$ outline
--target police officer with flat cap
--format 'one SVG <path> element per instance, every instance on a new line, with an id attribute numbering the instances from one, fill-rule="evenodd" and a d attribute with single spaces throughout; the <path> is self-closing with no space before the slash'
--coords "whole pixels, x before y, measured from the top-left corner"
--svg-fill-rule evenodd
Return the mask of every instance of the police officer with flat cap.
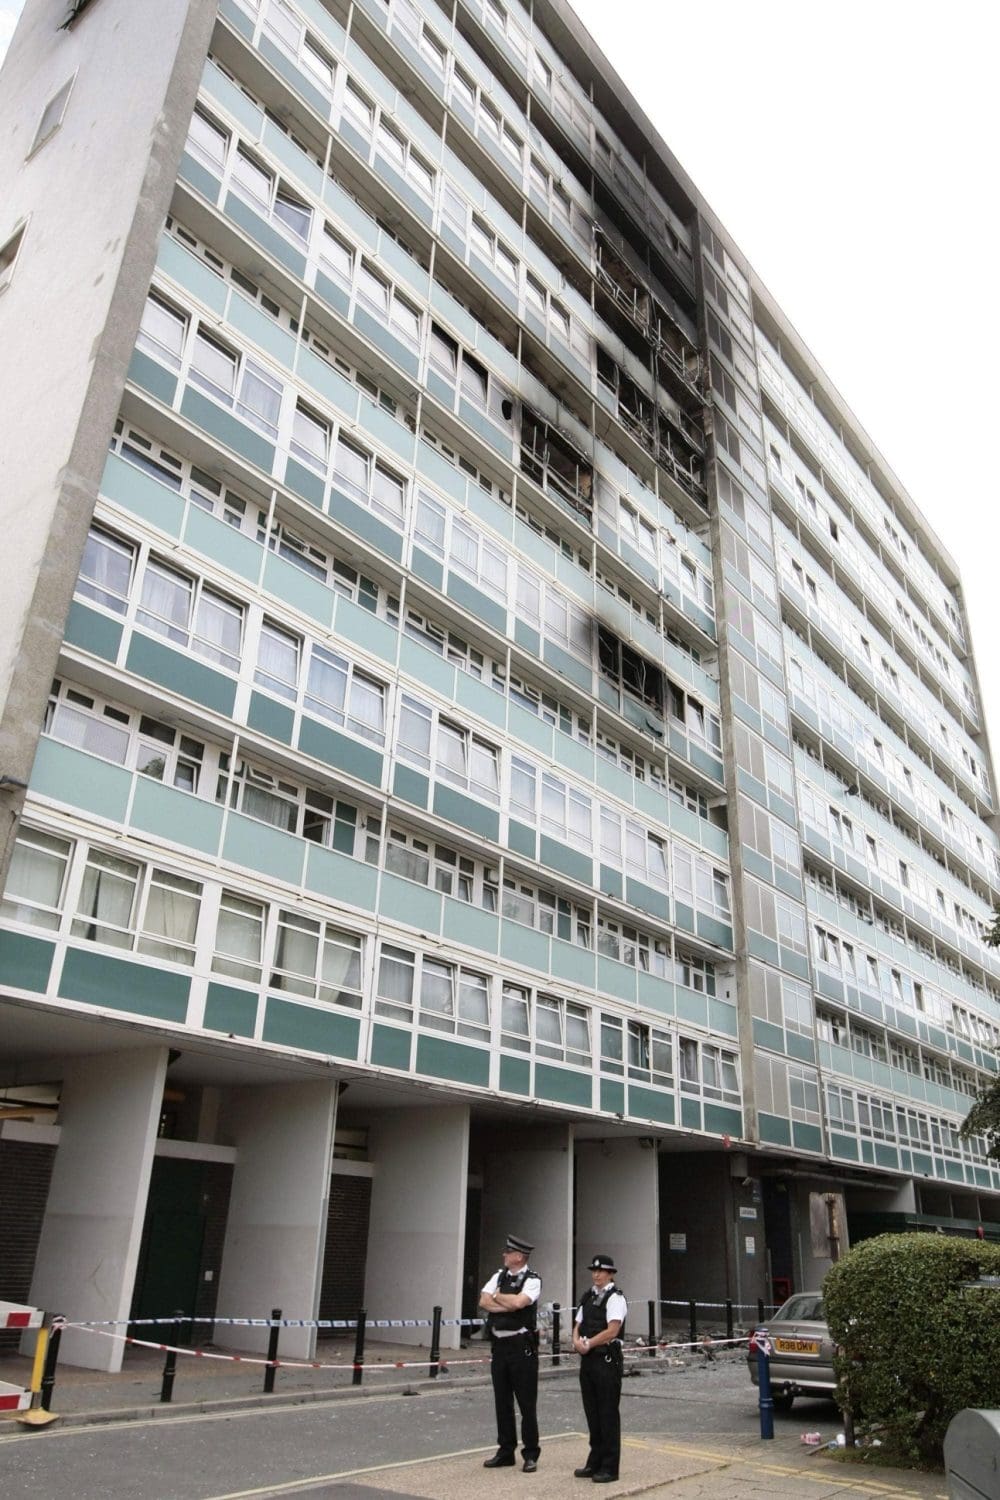
<path id="1" fill-rule="evenodd" d="M 537 1305 L 541 1290 L 541 1279 L 527 1264 L 533 1246 L 517 1236 L 508 1235 L 502 1256 L 503 1264 L 482 1289 L 479 1306 L 488 1313 L 487 1324 L 492 1346 L 491 1370 L 497 1422 L 498 1450 L 483 1466 L 489 1469 L 515 1465 L 517 1440 L 514 1404 L 515 1397 L 521 1416 L 523 1472 L 535 1473 L 540 1452 L 536 1411 L 538 1378 L 537 1339 Z"/>
<path id="2" fill-rule="evenodd" d="M 616 1270 L 613 1256 L 597 1254 L 588 1266 L 592 1277 L 592 1286 L 584 1295 L 576 1314 L 573 1336 L 573 1348 L 581 1356 L 580 1371 L 581 1394 L 589 1431 L 590 1446 L 586 1465 L 573 1471 L 576 1478 L 589 1478 L 598 1483 L 612 1482 L 619 1478 L 620 1446 L 620 1421 L 619 1408 L 623 1370 L 623 1340 L 627 1308 L 626 1300 L 613 1281 Z"/>

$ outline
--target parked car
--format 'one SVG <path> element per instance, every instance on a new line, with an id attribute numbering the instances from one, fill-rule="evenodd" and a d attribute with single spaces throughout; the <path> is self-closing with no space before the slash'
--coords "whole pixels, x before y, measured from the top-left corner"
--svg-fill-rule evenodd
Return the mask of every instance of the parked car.
<path id="1" fill-rule="evenodd" d="M 832 1397 L 837 1383 L 833 1368 L 834 1347 L 825 1318 L 822 1296 L 818 1291 L 793 1294 L 769 1319 L 766 1326 L 771 1339 L 770 1376 L 775 1410 L 789 1410 L 796 1396 Z M 754 1385 L 758 1385 L 757 1343 L 755 1334 L 750 1337 L 748 1353 L 748 1369 Z"/>

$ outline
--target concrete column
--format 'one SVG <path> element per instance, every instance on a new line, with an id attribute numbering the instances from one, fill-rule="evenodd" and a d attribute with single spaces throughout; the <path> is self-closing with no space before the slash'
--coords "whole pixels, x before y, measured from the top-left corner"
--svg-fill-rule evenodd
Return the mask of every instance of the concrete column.
<path id="1" fill-rule="evenodd" d="M 469 1147 L 469 1108 L 463 1105 L 388 1111 L 372 1117 L 369 1129 L 369 1154 L 374 1166 L 367 1261 L 365 1303 L 371 1318 L 430 1318 L 434 1305 L 440 1305 L 446 1318 L 457 1318 L 461 1311 Z M 429 1328 L 395 1329 L 373 1334 L 394 1343 L 429 1344 Z M 442 1330 L 442 1348 L 459 1348 L 460 1329 L 453 1327 Z"/>
<path id="2" fill-rule="evenodd" d="M 59 1117 L 61 1129 L 31 1287 L 31 1304 L 75 1320 L 125 1320 L 129 1315 L 161 1108 L 168 1053 L 166 1048 L 154 1047 L 75 1060 L 64 1070 Z M 112 1373 L 120 1369 L 125 1345 L 116 1339 L 68 1330 L 62 1338 L 60 1361 Z"/>
<path id="3" fill-rule="evenodd" d="M 595 1253 L 607 1253 L 615 1256 L 620 1279 L 631 1301 L 633 1333 L 645 1332 L 647 1300 L 659 1301 L 658 1159 L 656 1150 L 634 1138 L 610 1141 L 581 1140 L 576 1143 L 576 1221 L 575 1288 L 578 1293 L 590 1284 L 590 1273 L 584 1268 Z"/>
<path id="4" fill-rule="evenodd" d="M 484 1157 L 483 1209 L 480 1286 L 499 1267 L 506 1234 L 513 1233 L 535 1244 L 530 1262 L 543 1278 L 542 1301 L 567 1305 L 572 1295 L 573 1142 L 571 1125 L 553 1124 L 518 1132 L 504 1145 L 505 1136 L 499 1134 Z"/>
<path id="5" fill-rule="evenodd" d="M 273 1307 L 280 1307 L 286 1317 L 312 1319 L 318 1315 L 323 1253 L 326 1232 L 337 1093 L 336 1081 L 305 1081 L 237 1090 L 224 1102 L 220 1128 L 222 1138 L 238 1148 L 221 1266 L 217 1312 L 220 1317 L 266 1317 Z M 279 1349 L 289 1357 L 311 1358 L 315 1348 L 315 1329 L 283 1330 Z M 267 1329 L 227 1328 L 225 1341 L 247 1351 L 266 1351 Z"/>

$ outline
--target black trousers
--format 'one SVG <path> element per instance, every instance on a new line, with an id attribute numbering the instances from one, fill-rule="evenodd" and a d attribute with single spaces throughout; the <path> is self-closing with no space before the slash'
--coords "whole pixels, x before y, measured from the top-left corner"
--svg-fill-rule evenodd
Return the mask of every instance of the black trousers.
<path id="1" fill-rule="evenodd" d="M 491 1372 L 496 1411 L 498 1450 L 513 1456 L 517 1447 L 517 1432 L 514 1409 L 515 1398 L 521 1415 L 522 1454 L 526 1458 L 537 1459 L 540 1451 L 537 1418 L 538 1361 L 533 1339 L 529 1336 L 514 1335 L 507 1338 L 493 1338 Z"/>
<path id="2" fill-rule="evenodd" d="M 581 1396 L 588 1425 L 590 1448 L 587 1465 L 596 1471 L 618 1475 L 620 1462 L 620 1417 L 619 1410 L 623 1365 L 620 1345 L 599 1347 L 581 1358 L 580 1365 Z"/>

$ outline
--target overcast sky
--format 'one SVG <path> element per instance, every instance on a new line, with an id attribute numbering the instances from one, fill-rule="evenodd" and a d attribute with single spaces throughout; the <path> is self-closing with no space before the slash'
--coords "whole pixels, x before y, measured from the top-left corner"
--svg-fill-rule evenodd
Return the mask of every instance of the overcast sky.
<path id="1" fill-rule="evenodd" d="M 574 0 L 581 18 L 899 476 L 961 569 L 992 740 L 1000 749 L 1000 652 L 997 648 L 997 468 L 986 442 L 1000 406 L 1000 303 L 988 284 L 997 256 L 998 203 L 996 58 L 1000 55 L 1000 7 L 985 0 L 826 0 Z M 5 46 L 22 0 L 0 0 L 0 54 Z"/>

